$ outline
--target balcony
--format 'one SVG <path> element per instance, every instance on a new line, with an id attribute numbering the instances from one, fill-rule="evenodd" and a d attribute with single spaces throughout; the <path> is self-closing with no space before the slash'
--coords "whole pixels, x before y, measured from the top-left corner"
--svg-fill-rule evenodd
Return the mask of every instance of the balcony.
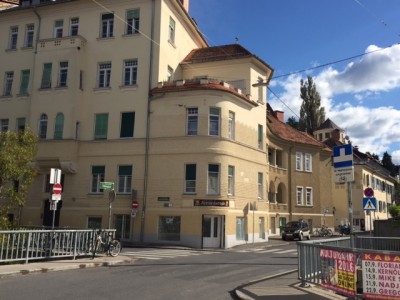
<path id="1" fill-rule="evenodd" d="M 75 49 L 79 50 L 83 48 L 87 42 L 86 39 L 80 36 L 69 36 L 67 37 L 59 38 L 43 39 L 39 40 L 38 45 L 38 52 L 43 51 L 47 51 L 69 49 Z"/>

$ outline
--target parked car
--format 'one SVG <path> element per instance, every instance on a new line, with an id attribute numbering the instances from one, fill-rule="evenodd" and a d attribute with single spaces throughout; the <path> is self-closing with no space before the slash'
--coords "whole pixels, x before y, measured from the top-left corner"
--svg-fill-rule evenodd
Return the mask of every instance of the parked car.
<path id="1" fill-rule="evenodd" d="M 310 230 L 308 224 L 304 221 L 290 221 L 292 222 L 288 222 L 283 230 L 282 235 L 282 240 L 295 239 L 303 240 L 305 238 L 309 241 L 311 236 Z"/>

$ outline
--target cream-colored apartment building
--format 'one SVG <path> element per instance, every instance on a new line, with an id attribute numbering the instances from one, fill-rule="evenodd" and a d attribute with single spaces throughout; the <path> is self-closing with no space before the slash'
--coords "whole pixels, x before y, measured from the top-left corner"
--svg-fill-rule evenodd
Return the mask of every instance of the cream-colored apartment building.
<path id="1" fill-rule="evenodd" d="M 266 99 L 265 90 L 273 71 L 269 65 L 237 44 L 210 48 L 189 15 L 189 0 L 85 0 L 57 1 L 27 0 L 19 7 L 0 11 L 0 36 L 3 41 L 0 59 L 0 110 L 1 130 L 17 130 L 29 125 L 40 139 L 35 167 L 38 173 L 24 206 L 15 212 L 23 225 L 52 225 L 50 172 L 52 168 L 61 170 L 62 200 L 58 202 L 54 215 L 54 226 L 85 228 L 116 228 L 118 237 L 125 241 L 168 243 L 200 247 L 225 248 L 244 243 L 267 241 L 270 227 L 267 198 L 268 169 L 266 143 Z M 115 189 L 115 200 L 109 202 L 110 191 L 101 189 L 101 182 L 113 182 Z M 132 210 L 132 203 L 138 203 L 138 211 Z"/>

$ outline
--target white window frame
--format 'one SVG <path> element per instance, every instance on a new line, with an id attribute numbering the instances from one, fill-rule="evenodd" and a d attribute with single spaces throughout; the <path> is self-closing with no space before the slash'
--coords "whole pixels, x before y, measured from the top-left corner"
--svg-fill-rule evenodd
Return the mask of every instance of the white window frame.
<path id="1" fill-rule="evenodd" d="M 70 19 L 70 36 L 77 36 L 79 33 L 79 17 L 75 17 Z"/>
<path id="2" fill-rule="evenodd" d="M 296 152 L 296 171 L 303 171 L 303 153 L 300 152 Z"/>
<path id="3" fill-rule="evenodd" d="M 101 26 L 100 37 L 103 38 L 108 38 L 113 37 L 114 25 L 114 14 L 112 13 L 106 13 L 101 15 Z M 113 16 L 112 18 L 102 19 L 104 18 L 102 17 L 107 15 L 111 15 Z"/>
<path id="4" fill-rule="evenodd" d="M 131 9 L 126 12 L 126 29 L 125 34 L 128 35 L 132 35 L 137 34 L 139 33 L 140 25 L 140 9 L 138 8 L 134 9 Z M 129 18 L 129 13 L 130 13 L 133 12 L 137 13 L 137 15 L 138 17 Z"/>
<path id="5" fill-rule="evenodd" d="M 185 174 L 184 193 L 187 194 L 195 194 L 196 192 L 197 171 L 197 165 L 193 163 L 187 163 L 189 164 L 185 164 Z M 188 170 L 188 166 L 194 166 L 194 172 L 195 170 L 194 179 L 189 177 Z"/>
<path id="6" fill-rule="evenodd" d="M 176 28 L 176 24 L 175 20 L 171 17 L 170 16 L 169 23 L 169 31 L 168 38 L 169 42 L 173 45 L 175 45 Z"/>
<path id="7" fill-rule="evenodd" d="M 305 192 L 306 190 L 306 206 L 313 206 L 313 188 L 311 187 L 306 187 Z"/>
<path id="8" fill-rule="evenodd" d="M 98 88 L 108 88 L 110 87 L 111 75 L 111 62 L 106 62 L 108 63 L 100 63 L 98 67 Z"/>
<path id="9" fill-rule="evenodd" d="M 186 135 L 189 136 L 196 136 L 198 133 L 198 108 L 196 107 L 190 107 L 186 108 Z M 195 123 L 195 127 L 194 125 Z"/>
<path id="10" fill-rule="evenodd" d="M 9 119 L 0 119 L 0 132 L 7 132 L 9 129 Z"/>
<path id="11" fill-rule="evenodd" d="M 264 138 L 263 125 L 259 124 L 258 123 L 257 138 L 258 148 L 259 150 L 263 150 Z"/>
<path id="12" fill-rule="evenodd" d="M 263 183 L 264 179 L 263 179 L 264 177 L 262 172 L 258 172 L 257 178 L 258 188 L 258 199 L 263 199 L 264 197 L 264 190 Z"/>
<path id="13" fill-rule="evenodd" d="M 304 190 L 302 186 L 297 186 L 296 189 L 296 202 L 297 206 L 303 206 L 304 204 Z"/>
<path id="14" fill-rule="evenodd" d="M 309 153 L 305 153 L 305 171 L 308 172 L 312 172 L 312 155 Z"/>
<path id="15" fill-rule="evenodd" d="M 209 112 L 209 135 L 212 136 L 219 136 L 220 134 L 220 123 L 221 109 L 218 107 L 210 107 Z M 214 113 L 217 111 L 218 111 L 218 114 Z"/>
<path id="16" fill-rule="evenodd" d="M 59 70 L 57 87 L 67 87 L 68 75 L 68 62 L 66 61 L 64 61 L 59 63 Z"/>
<path id="17" fill-rule="evenodd" d="M 9 49 L 17 49 L 18 37 L 18 26 L 12 26 L 10 29 L 9 45 Z"/>
<path id="18" fill-rule="evenodd" d="M 34 24 L 27 24 L 26 27 L 25 38 L 24 47 L 27 48 L 31 48 L 33 47 L 34 35 Z"/>
<path id="19" fill-rule="evenodd" d="M 64 23 L 62 19 L 58 19 L 60 20 L 56 20 L 54 24 L 54 38 L 62 38 L 63 36 L 63 27 Z M 60 23 L 59 25 L 56 23 Z"/>
<path id="20" fill-rule="evenodd" d="M 11 96 L 12 94 L 12 87 L 14 79 L 14 72 L 12 71 L 7 71 L 9 72 L 5 72 L 4 83 L 3 95 L 6 96 Z"/>
<path id="21" fill-rule="evenodd" d="M 235 191 L 235 167 L 231 165 L 229 165 L 228 168 L 228 195 L 234 195 Z"/>
<path id="22" fill-rule="evenodd" d="M 132 169 L 133 171 L 132 165 L 119 165 L 118 168 L 118 193 L 121 194 L 130 194 L 132 190 Z M 121 175 L 120 172 L 120 168 L 123 167 L 131 167 L 131 174 L 127 175 Z"/>
<path id="23" fill-rule="evenodd" d="M 167 82 L 172 82 L 173 80 L 174 69 L 172 67 L 168 65 L 167 72 Z"/>
<path id="24" fill-rule="evenodd" d="M 228 128 L 228 137 L 229 139 L 234 140 L 235 138 L 235 113 L 231 111 L 229 111 Z"/>
<path id="25" fill-rule="evenodd" d="M 219 195 L 220 193 L 220 165 L 218 164 L 208 164 L 207 175 L 208 179 L 207 180 L 208 185 L 207 188 L 207 194 L 210 195 Z M 212 166 L 216 166 L 218 167 L 218 171 L 210 170 L 211 165 Z"/>
<path id="26" fill-rule="evenodd" d="M 137 75 L 138 63 L 137 59 L 132 59 L 130 60 L 125 60 L 124 63 L 124 86 L 133 86 L 137 84 Z"/>

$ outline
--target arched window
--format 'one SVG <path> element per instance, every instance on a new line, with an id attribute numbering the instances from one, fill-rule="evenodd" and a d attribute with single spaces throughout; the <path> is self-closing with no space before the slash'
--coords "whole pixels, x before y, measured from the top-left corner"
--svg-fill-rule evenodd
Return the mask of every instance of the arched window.
<path id="1" fill-rule="evenodd" d="M 54 139 L 58 139 L 58 140 L 63 138 L 63 131 L 64 121 L 64 117 L 63 113 L 58 113 L 56 117 L 55 124 L 54 135 Z"/>
<path id="2" fill-rule="evenodd" d="M 47 134 L 48 118 L 46 114 L 42 114 L 40 118 L 39 125 L 39 138 L 42 139 L 46 139 Z"/>

